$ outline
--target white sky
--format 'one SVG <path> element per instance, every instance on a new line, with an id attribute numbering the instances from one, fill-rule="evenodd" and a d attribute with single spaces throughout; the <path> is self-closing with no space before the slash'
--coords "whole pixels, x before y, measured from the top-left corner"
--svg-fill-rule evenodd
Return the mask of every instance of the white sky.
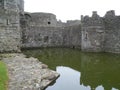
<path id="1" fill-rule="evenodd" d="M 70 20 L 80 19 L 80 16 L 83 15 L 91 15 L 92 11 L 97 11 L 100 16 L 104 16 L 106 12 L 106 11 L 111 10 L 115 10 L 116 14 L 119 15 L 120 15 L 120 0 L 24 0 L 25 4 L 25 11 L 30 12 L 46 12 L 55 14 L 57 17 L 57 19 L 59 19 L 63 21 Z"/>

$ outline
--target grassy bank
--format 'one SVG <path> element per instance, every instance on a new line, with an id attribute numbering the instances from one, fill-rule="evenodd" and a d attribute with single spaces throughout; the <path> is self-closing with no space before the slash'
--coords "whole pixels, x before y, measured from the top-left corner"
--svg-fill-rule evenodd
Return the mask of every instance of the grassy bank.
<path id="1" fill-rule="evenodd" d="M 4 63 L 0 61 L 0 90 L 7 90 L 7 86 L 8 78 L 6 65 Z"/>

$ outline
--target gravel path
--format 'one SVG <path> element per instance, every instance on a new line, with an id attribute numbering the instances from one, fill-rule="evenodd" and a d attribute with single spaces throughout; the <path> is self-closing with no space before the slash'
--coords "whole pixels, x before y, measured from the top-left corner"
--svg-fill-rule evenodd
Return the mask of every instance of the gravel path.
<path id="1" fill-rule="evenodd" d="M 44 64 L 39 61 L 38 60 L 38 59 L 32 57 L 30 58 L 25 58 L 25 55 L 21 54 L 10 54 L 6 56 L 8 57 L 7 58 L 3 58 L 3 62 L 5 62 L 8 68 L 9 80 L 8 90 L 41 90 L 45 88 L 47 86 L 54 80 L 60 75 L 54 71 L 53 71 L 49 69 L 48 69 L 47 65 Z"/>

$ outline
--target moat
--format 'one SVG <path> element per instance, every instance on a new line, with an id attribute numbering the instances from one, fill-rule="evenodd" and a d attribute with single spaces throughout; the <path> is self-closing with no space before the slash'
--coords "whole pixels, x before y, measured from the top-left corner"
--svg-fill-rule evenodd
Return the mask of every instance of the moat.
<path id="1" fill-rule="evenodd" d="M 37 58 L 42 62 L 48 65 L 50 69 L 56 70 L 61 75 L 56 81 L 53 85 L 52 85 L 45 89 L 48 90 L 119 90 L 120 88 L 120 56 L 119 54 L 105 53 L 87 53 L 79 51 L 81 50 L 62 48 L 49 48 L 45 49 L 27 50 L 22 51 L 29 57 L 31 57 L 32 56 Z"/>

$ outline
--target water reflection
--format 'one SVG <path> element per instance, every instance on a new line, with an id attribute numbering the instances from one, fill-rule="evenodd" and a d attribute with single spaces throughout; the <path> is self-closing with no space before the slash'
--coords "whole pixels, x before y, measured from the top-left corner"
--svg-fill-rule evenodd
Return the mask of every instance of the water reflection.
<path id="1" fill-rule="evenodd" d="M 61 75 L 60 77 L 53 86 L 47 88 L 46 90 L 119 90 L 120 88 L 120 55 L 116 54 L 102 53 L 82 53 L 82 52 L 78 50 L 69 49 L 51 48 L 53 49 L 48 48 L 50 49 L 32 50 L 28 50 L 23 52 L 29 56 L 33 56 L 38 58 L 43 62 L 47 64 L 52 69 L 57 70 Z M 58 66 L 62 66 L 63 67 L 58 67 Z"/>
<path id="2" fill-rule="evenodd" d="M 60 66 L 56 68 L 58 69 L 56 71 L 60 73 L 61 75 L 61 76 L 56 82 L 54 86 L 51 86 L 46 89 L 47 90 L 53 90 L 54 87 L 54 90 L 90 90 L 90 87 L 84 87 L 84 86 L 79 84 L 80 74 L 81 73 L 71 68 L 67 67 Z"/>
<path id="3" fill-rule="evenodd" d="M 119 71 L 120 65 L 120 56 L 112 54 L 95 54 L 95 55 L 88 53 L 90 54 L 82 54 L 81 61 L 81 77 L 80 82 L 84 84 L 85 86 L 90 85 L 92 90 L 96 90 L 94 89 L 101 85 L 104 87 L 104 90 L 112 90 L 113 87 L 119 89 L 120 89 L 120 69 Z"/>

